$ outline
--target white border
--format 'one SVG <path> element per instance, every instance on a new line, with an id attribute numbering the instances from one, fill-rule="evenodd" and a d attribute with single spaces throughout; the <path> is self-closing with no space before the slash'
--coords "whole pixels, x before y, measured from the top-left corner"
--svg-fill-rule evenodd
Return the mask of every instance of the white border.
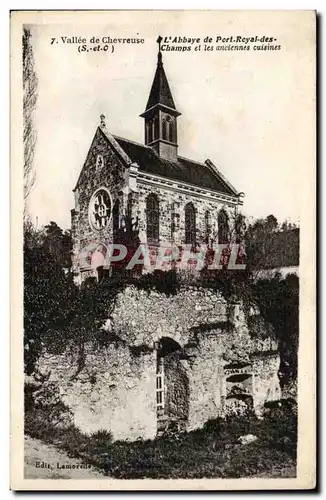
<path id="1" fill-rule="evenodd" d="M 297 0 L 294 5 L 293 0 L 266 0 L 263 4 L 257 0 L 244 2 L 240 0 L 232 0 L 217 3 L 213 0 L 203 0 L 199 3 L 189 1 L 171 0 L 165 0 L 164 5 L 167 10 L 175 8 L 182 9 L 196 8 L 207 9 L 263 9 L 315 9 L 322 14 L 326 11 L 324 0 L 307 1 Z M 32 2 L 20 1 L 12 3 L 5 0 L 1 3 L 0 11 L 2 15 L 0 20 L 2 41 L 0 48 L 4 73 L 9 64 L 9 33 L 8 12 L 10 8 L 21 9 L 79 9 L 83 8 L 92 9 L 106 9 L 108 5 L 106 0 L 99 0 L 95 3 L 88 1 L 57 0 L 56 2 L 45 0 L 41 2 Z M 2 131 L 1 138 L 2 142 L 3 162 L 0 203 L 1 209 L 2 235 L 9 234 L 9 194 L 7 181 L 9 177 L 9 173 L 5 165 L 9 165 L 9 151 L 8 147 L 9 139 L 8 123 L 9 105 L 8 101 L 9 85 L 9 80 L 4 77 L 1 81 L 2 93 Z M 2 457 L 0 479 L 2 498 L 8 498 L 13 493 L 8 491 L 9 486 L 8 479 L 8 458 L 9 454 L 8 431 L 8 412 L 4 411 L 1 415 L 2 431 L 4 433 L 2 441 Z M 8 343 L 8 336 L 2 337 L 2 347 L 1 374 L 4 381 L 2 397 L 7 401 L 9 372 L 8 367 L 8 351 L 5 347 Z M 118 2 L 113 0 L 110 4 L 110 9 L 129 9 L 133 8 L 152 9 L 153 1 L 145 0 L 136 3 L 131 0 L 122 0 Z M 4 333 L 8 331 L 9 319 L 9 312 L 6 306 L 8 299 L 1 301 L 2 309 L 2 324 Z M 8 297 L 8 289 L 6 285 L 8 276 L 8 266 L 4 265 L 2 269 L 2 297 Z M 7 245 L 1 245 L 2 262 L 7 263 L 9 259 L 9 249 Z M 320 70 L 320 86 L 323 75 L 325 49 L 320 58 L 323 64 Z M 320 164 L 320 182 L 325 192 L 325 176 L 321 177 L 321 171 L 324 165 Z M 325 342 L 321 347 L 320 360 L 326 356 Z M 326 299 L 324 295 L 320 308 L 321 312 L 326 310 Z M 224 498 L 239 497 L 239 494 L 225 495 L 221 492 L 219 496 Z M 326 215 L 322 195 L 320 194 L 322 215 Z M 325 265 L 322 271 L 322 282 L 325 283 L 326 271 Z M 320 51 L 324 46 L 325 36 L 320 38 Z M 283 494 L 278 494 L 277 498 L 288 498 L 288 492 Z M 326 132 L 321 132 L 320 143 L 325 139 Z M 39 498 L 38 494 L 30 494 L 29 498 Z M 92 493 L 87 493 L 85 498 L 93 498 Z M 60 494 L 59 498 L 67 498 L 67 494 Z M 324 445 L 325 432 L 321 437 Z M 325 231 L 321 238 L 324 244 Z M 320 476 L 323 477 L 323 470 L 320 470 Z M 267 495 L 271 498 L 276 494 Z M 58 493 L 50 496 L 56 497 Z M 326 104 L 324 99 L 323 109 Z M 259 496 L 265 496 L 262 492 Z M 197 495 L 202 496 L 199 491 Z"/>

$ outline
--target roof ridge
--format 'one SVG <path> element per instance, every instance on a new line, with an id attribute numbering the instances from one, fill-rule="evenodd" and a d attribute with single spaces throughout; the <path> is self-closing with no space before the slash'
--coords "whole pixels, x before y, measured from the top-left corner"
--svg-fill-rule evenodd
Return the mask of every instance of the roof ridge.
<path id="1" fill-rule="evenodd" d="M 216 165 L 216 164 L 211 161 L 210 159 L 206 159 L 205 164 L 206 166 L 212 170 L 227 187 L 237 196 L 239 195 L 239 193 L 235 187 L 230 183 L 224 175 L 219 169 Z"/>
<path id="2" fill-rule="evenodd" d="M 207 167 L 204 162 L 202 163 L 196 160 L 189 159 L 189 158 L 178 155 L 178 158 L 183 159 L 187 161 L 189 161 L 193 163 L 195 163 L 201 166 Z"/>
<path id="3" fill-rule="evenodd" d="M 202 162 L 190 159 L 180 155 L 175 160 L 160 157 L 153 147 L 118 136 L 112 135 L 119 145 L 120 144 L 122 149 L 127 151 L 130 158 L 139 165 L 140 170 L 177 181 L 181 181 L 193 186 L 196 186 L 218 192 L 224 193 L 233 196 L 237 194 L 235 189 L 228 182 L 213 163 L 208 164 L 208 161 Z"/>
<path id="4" fill-rule="evenodd" d="M 113 134 L 112 134 L 114 138 L 119 140 L 119 139 L 130 143 L 135 144 L 135 145 L 144 147 L 144 148 L 152 150 L 152 148 L 150 146 L 143 144 L 139 142 L 134 141 L 130 139 L 127 139 L 123 137 Z"/>

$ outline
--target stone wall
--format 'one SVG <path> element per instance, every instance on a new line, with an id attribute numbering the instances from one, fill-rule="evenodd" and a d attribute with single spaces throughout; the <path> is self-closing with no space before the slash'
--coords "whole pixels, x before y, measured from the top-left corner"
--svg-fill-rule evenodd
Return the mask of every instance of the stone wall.
<path id="1" fill-rule="evenodd" d="M 206 329 L 220 331 L 227 322 L 227 303 L 220 293 L 201 288 L 184 286 L 180 288 L 180 292 L 169 296 L 159 292 L 139 289 L 135 286 L 129 286 L 118 296 L 116 307 L 112 315 L 115 333 L 131 345 L 146 345 L 151 346 L 162 337 L 169 337 L 185 348 L 197 335 L 201 329 Z"/>
<path id="2" fill-rule="evenodd" d="M 95 349 L 92 345 L 86 346 L 85 358 L 83 370 L 79 371 L 78 357 L 76 352 L 69 350 L 60 356 L 46 354 L 39 362 L 38 368 L 42 373 L 51 372 L 49 382 L 54 382 L 58 384 L 62 400 L 73 413 L 75 425 L 85 433 L 89 433 L 104 429 L 112 431 L 114 439 L 123 439 L 152 438 L 156 435 L 156 412 L 155 397 L 149 398 L 148 394 L 155 394 L 156 366 L 156 358 L 153 351 L 146 352 L 139 356 L 133 354 L 129 347 L 119 343 L 108 347 Z"/>
<path id="3" fill-rule="evenodd" d="M 93 432 L 100 429 L 111 430 L 115 439 L 153 438 L 157 431 L 156 392 L 156 373 L 158 356 L 162 355 L 161 346 L 163 342 L 176 346 L 173 353 L 167 353 L 164 359 L 166 383 L 166 418 L 182 421 L 185 429 L 190 430 L 201 426 L 208 420 L 237 410 L 248 395 L 252 405 L 259 413 L 265 401 L 279 398 L 279 384 L 277 376 L 279 357 L 275 341 L 268 336 L 264 339 L 252 338 L 241 304 L 228 304 L 218 292 L 196 287 L 183 287 L 174 295 L 142 290 L 129 285 L 118 297 L 116 306 L 112 315 L 113 341 L 109 341 L 110 331 L 106 347 L 86 345 L 82 365 L 80 361 L 80 353 L 70 350 L 59 356 L 44 355 L 39 362 L 38 370 L 50 373 L 49 382 L 58 384 L 63 401 L 73 413 L 76 426 L 85 432 Z"/>
<path id="4" fill-rule="evenodd" d="M 190 385 L 189 390 L 190 409 L 189 413 L 188 430 L 192 430 L 202 426 L 206 421 L 223 415 L 225 398 L 224 395 L 224 372 L 223 367 L 225 363 L 223 359 L 223 353 L 229 341 L 229 332 L 218 331 L 211 331 L 207 334 L 203 334 L 199 335 L 197 348 L 191 354 L 188 365 Z"/>
<path id="5" fill-rule="evenodd" d="M 253 384 L 253 399 L 255 411 L 258 416 L 263 415 L 263 407 L 265 402 L 276 400 L 281 398 L 281 392 L 278 374 L 280 364 L 280 360 L 279 356 L 270 354 L 270 351 L 262 351 L 258 353 L 256 352 L 252 357 L 252 366 L 254 375 Z"/>

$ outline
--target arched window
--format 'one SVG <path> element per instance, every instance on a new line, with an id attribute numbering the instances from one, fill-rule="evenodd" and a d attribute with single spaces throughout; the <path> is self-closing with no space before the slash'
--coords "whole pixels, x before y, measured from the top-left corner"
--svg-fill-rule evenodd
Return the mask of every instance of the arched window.
<path id="1" fill-rule="evenodd" d="M 211 232 L 211 216 L 209 211 L 207 210 L 205 213 L 205 222 L 204 220 L 205 227 L 204 229 L 205 233 L 204 235 L 205 239 L 205 243 L 209 243 L 209 240 Z"/>
<path id="2" fill-rule="evenodd" d="M 185 243 L 195 245 L 196 241 L 196 218 L 195 211 L 194 207 L 192 203 L 188 203 L 185 208 Z"/>
<path id="3" fill-rule="evenodd" d="M 149 143 L 149 124 L 147 121 L 145 124 L 146 143 Z"/>
<path id="4" fill-rule="evenodd" d="M 127 202 L 126 214 L 129 219 L 131 220 L 132 218 L 132 213 L 133 203 L 132 194 L 133 193 L 129 192 Z"/>
<path id="5" fill-rule="evenodd" d="M 159 202 L 157 196 L 154 194 L 150 194 L 146 200 L 146 212 L 147 234 L 147 242 L 159 242 Z"/>
<path id="6" fill-rule="evenodd" d="M 175 203 L 172 203 L 171 208 L 171 239 L 173 240 L 175 236 L 176 226 L 176 219 L 177 217 Z"/>
<path id="7" fill-rule="evenodd" d="M 163 140 L 167 140 L 167 122 L 168 121 L 164 120 L 162 122 L 162 138 Z"/>
<path id="8" fill-rule="evenodd" d="M 173 135 L 173 124 L 171 121 L 169 124 L 169 140 L 170 142 L 174 142 Z"/>
<path id="9" fill-rule="evenodd" d="M 166 128 L 167 126 L 166 134 L 166 138 L 169 142 L 173 142 L 173 128 L 171 118 L 168 116 L 166 119 Z"/>
<path id="10" fill-rule="evenodd" d="M 148 123 L 148 143 L 151 143 L 153 140 L 153 123 L 154 122 L 150 121 Z"/>
<path id="11" fill-rule="evenodd" d="M 153 122 L 153 139 L 155 140 L 159 138 L 159 121 L 157 116 L 156 116 Z"/>
<path id="12" fill-rule="evenodd" d="M 236 243 L 240 243 L 243 239 L 244 237 L 244 233 L 246 229 L 245 217 L 241 214 L 238 214 L 238 215 L 235 222 L 235 227 Z"/>
<path id="13" fill-rule="evenodd" d="M 221 210 L 219 213 L 218 218 L 218 242 L 221 244 L 228 243 L 229 241 L 229 230 L 228 217 L 225 211 Z"/>
<path id="14" fill-rule="evenodd" d="M 117 199 L 114 205 L 113 210 L 113 215 L 112 213 L 113 221 L 113 235 L 114 239 L 116 238 L 119 230 L 120 222 L 119 224 L 120 210 L 120 203 L 119 199 Z"/>

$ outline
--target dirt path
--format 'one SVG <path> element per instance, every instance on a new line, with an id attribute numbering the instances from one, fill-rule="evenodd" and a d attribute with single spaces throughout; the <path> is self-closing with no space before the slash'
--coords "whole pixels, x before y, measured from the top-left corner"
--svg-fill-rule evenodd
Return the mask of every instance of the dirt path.
<path id="1" fill-rule="evenodd" d="M 25 437 L 25 464 L 24 471 L 25 479 L 102 479 L 106 477 L 93 467 L 89 467 L 80 460 L 69 457 L 65 452 L 59 450 L 53 446 L 45 444 L 41 441 L 29 437 Z M 83 464 L 83 468 L 79 467 Z"/>

